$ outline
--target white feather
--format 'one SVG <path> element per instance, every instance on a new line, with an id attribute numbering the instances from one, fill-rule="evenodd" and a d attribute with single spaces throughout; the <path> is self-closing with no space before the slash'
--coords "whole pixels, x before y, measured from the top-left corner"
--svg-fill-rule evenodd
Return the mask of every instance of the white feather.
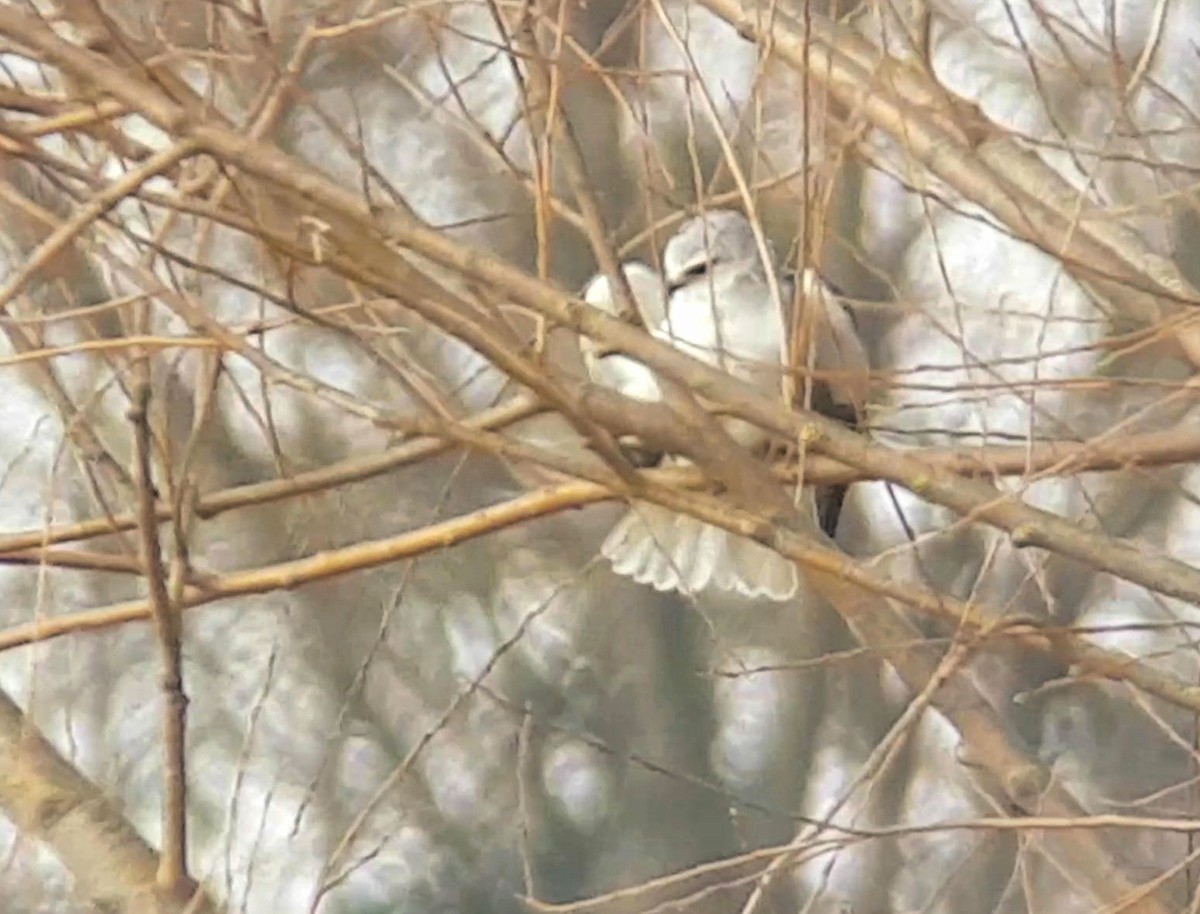
<path id="1" fill-rule="evenodd" d="M 665 322 L 657 334 L 678 348 L 776 395 L 780 390 L 784 323 L 771 289 L 763 263 L 749 222 L 740 213 L 717 210 L 688 221 L 668 244 L 663 257 L 668 281 L 675 289 L 667 305 Z M 637 504 L 612 530 L 601 548 L 616 572 L 659 590 L 696 594 L 711 588 L 780 601 L 794 597 L 800 583 L 794 563 L 762 544 L 653 505 Z M 835 398 L 860 405 L 865 396 L 860 384 L 866 377 L 866 357 L 848 314 L 813 274 L 803 277 L 805 295 L 818 305 L 814 327 L 816 369 L 840 371 L 857 382 L 835 386 Z M 754 448 L 769 437 L 762 429 L 740 420 L 724 420 L 724 427 L 740 445 Z M 636 389 L 636 371 L 645 367 L 620 365 L 620 383 Z M 791 298 L 788 282 L 780 282 L 780 298 Z"/>
<path id="2" fill-rule="evenodd" d="M 631 358 L 617 354 L 601 356 L 593 342 L 586 338 L 581 341 L 582 354 L 590 376 L 595 382 L 642 401 L 653 402 L 661 400 L 661 393 L 653 371 L 643 364 Z M 665 313 L 665 289 L 661 278 L 653 270 L 641 263 L 629 262 L 622 267 L 645 325 L 653 331 L 661 324 Z M 589 304 L 615 317 L 619 312 L 618 304 L 607 276 L 597 275 L 586 286 L 583 299 Z"/>

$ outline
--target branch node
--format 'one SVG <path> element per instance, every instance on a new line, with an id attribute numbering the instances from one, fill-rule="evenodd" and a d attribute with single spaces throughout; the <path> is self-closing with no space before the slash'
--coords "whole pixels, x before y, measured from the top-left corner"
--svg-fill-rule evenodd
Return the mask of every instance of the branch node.
<path id="1" fill-rule="evenodd" d="M 910 481 L 910 488 L 913 493 L 922 496 L 926 496 L 932 488 L 933 484 L 932 478 L 926 475 L 918 473 L 913 475 Z"/>
<path id="2" fill-rule="evenodd" d="M 1030 523 L 1017 525 L 1012 531 L 1010 537 L 1013 545 L 1019 548 L 1024 548 L 1038 545 L 1040 541 L 1039 531 L 1037 525 Z"/>

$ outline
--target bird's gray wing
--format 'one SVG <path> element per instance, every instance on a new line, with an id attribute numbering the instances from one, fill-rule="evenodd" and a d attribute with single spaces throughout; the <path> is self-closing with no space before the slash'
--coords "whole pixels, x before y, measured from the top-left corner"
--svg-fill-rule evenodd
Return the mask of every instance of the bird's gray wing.
<path id="1" fill-rule="evenodd" d="M 853 312 L 842 304 L 843 292 L 814 271 L 814 277 L 823 311 L 814 323 L 816 334 L 815 368 L 821 371 L 842 372 L 843 376 L 830 382 L 823 380 L 815 382 L 812 387 L 811 406 L 813 410 L 857 430 L 861 419 L 861 411 L 866 399 L 866 385 L 869 379 L 865 351 L 858 337 Z M 830 538 L 834 538 L 848 486 L 843 485 L 819 487 L 814 494 L 819 526 Z M 794 298 L 796 288 L 803 278 L 792 270 L 786 277 L 789 293 Z"/>

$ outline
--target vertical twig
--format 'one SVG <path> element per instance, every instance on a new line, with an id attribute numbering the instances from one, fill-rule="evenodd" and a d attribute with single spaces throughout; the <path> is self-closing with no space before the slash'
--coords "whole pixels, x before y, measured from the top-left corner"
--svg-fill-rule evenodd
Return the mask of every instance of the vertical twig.
<path id="1" fill-rule="evenodd" d="M 152 476 L 152 436 L 149 417 L 151 382 L 149 356 L 144 353 L 137 357 L 136 374 L 128 416 L 133 428 L 135 451 L 134 475 L 138 500 L 138 514 L 141 551 L 149 587 L 151 607 L 162 656 L 163 726 L 163 775 L 162 844 L 157 880 L 159 888 L 170 893 L 186 880 L 186 768 L 185 741 L 187 700 L 183 690 L 180 613 L 169 596 L 158 530 L 157 499 Z"/>
<path id="2" fill-rule="evenodd" d="M 526 897 L 536 898 L 532 857 L 530 844 L 531 826 L 528 791 L 534 777 L 530 750 L 534 724 L 533 716 L 530 708 L 526 706 L 523 710 L 521 726 L 517 736 L 517 795 L 519 818 L 519 846 L 523 875 L 523 892 Z"/>
<path id="3" fill-rule="evenodd" d="M 555 138 L 561 142 L 553 147 L 561 157 L 567 182 L 581 217 L 585 234 L 601 271 L 606 277 L 615 293 L 622 318 L 643 326 L 643 321 L 627 279 L 624 274 L 598 199 L 591 184 L 583 151 L 573 126 L 561 104 L 561 90 L 557 76 L 563 26 L 559 25 L 560 46 L 549 60 L 541 52 L 533 26 L 532 16 L 526 14 L 511 39 L 516 50 L 529 60 L 526 81 L 530 103 L 531 129 L 543 134 L 548 149 Z"/>

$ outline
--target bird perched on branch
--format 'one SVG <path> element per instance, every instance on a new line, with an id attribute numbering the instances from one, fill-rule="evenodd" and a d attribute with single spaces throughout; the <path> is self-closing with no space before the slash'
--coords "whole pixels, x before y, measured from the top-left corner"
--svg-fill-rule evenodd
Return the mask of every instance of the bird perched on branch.
<path id="1" fill-rule="evenodd" d="M 585 365 L 593 381 L 632 398 L 648 402 L 655 402 L 661 399 L 661 392 L 653 371 L 640 362 L 619 354 L 601 355 L 594 342 L 585 337 L 580 342 Z M 647 265 L 634 261 L 621 266 L 645 326 L 654 335 L 658 336 L 666 315 L 666 291 L 662 278 Z M 607 275 L 597 274 L 585 287 L 583 296 L 586 303 L 615 317 L 619 315 L 619 302 Z"/>
<path id="2" fill-rule="evenodd" d="M 785 320 L 771 289 L 767 270 L 776 271 L 775 262 L 764 265 L 749 221 L 738 212 L 714 209 L 685 223 L 667 245 L 663 257 L 668 299 L 659 325 L 650 322 L 661 307 L 656 276 L 641 263 L 624 266 L 641 312 L 654 336 L 777 397 L 782 391 Z M 610 532 L 601 549 L 616 572 L 658 589 L 696 593 L 708 587 L 778 600 L 793 597 L 799 584 L 794 564 L 763 545 L 652 504 L 636 503 Z M 866 377 L 866 357 L 848 312 L 814 273 L 806 272 L 799 278 L 807 301 L 818 305 L 811 325 L 814 350 L 813 368 L 838 374 L 839 382 L 817 387 L 814 407 L 853 413 L 861 408 Z M 592 379 L 632 397 L 650 401 L 660 398 L 659 384 L 649 367 L 619 354 L 599 358 L 585 350 Z M 740 419 L 723 419 L 722 426 L 742 446 L 753 449 L 768 443 L 769 433 Z M 617 306 L 606 278 L 596 277 L 584 297 L 591 304 L 614 314 Z M 779 280 L 780 302 L 788 304 L 796 293 L 791 279 Z"/>
<path id="3" fill-rule="evenodd" d="M 813 366 L 818 372 L 838 372 L 826 380 L 812 385 L 808 406 L 815 411 L 855 428 L 859 427 L 870 391 L 869 363 L 852 314 L 842 302 L 843 294 L 811 269 L 807 269 L 789 278 L 784 298 L 791 301 L 799 284 L 801 298 L 813 309 L 811 326 Z M 848 489 L 847 485 L 835 485 L 815 493 L 818 523 L 829 538 L 836 536 L 842 506 Z"/>

